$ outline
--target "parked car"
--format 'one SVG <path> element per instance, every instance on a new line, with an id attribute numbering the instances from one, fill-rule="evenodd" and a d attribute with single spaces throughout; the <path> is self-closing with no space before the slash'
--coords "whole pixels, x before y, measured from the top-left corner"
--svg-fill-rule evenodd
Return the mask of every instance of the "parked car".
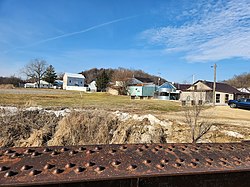
<path id="1" fill-rule="evenodd" d="M 250 99 L 244 98 L 242 98 L 238 100 L 229 100 L 228 105 L 232 108 L 239 108 L 250 109 Z"/>

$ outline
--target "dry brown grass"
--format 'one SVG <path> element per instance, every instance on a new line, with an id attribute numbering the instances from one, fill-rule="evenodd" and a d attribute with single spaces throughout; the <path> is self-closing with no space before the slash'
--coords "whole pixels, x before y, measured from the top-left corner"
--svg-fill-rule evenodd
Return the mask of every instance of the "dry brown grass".
<path id="1" fill-rule="evenodd" d="M 4 111 L 1 111 L 0 120 L 0 125 L 1 123 L 0 130 L 0 147 L 23 146 L 31 146 L 46 145 L 47 141 L 52 137 L 54 129 L 60 119 L 53 114 L 49 114 L 45 115 L 42 111 L 37 110 L 33 111 L 26 111 L 19 109 L 16 113 L 12 114 L 8 114 Z M 39 132 L 46 132 L 42 137 L 38 136 Z M 41 143 L 33 143 L 36 141 L 40 141 L 38 137 L 41 137 Z M 35 140 L 32 140 L 32 136 L 33 138 Z"/>
<path id="2" fill-rule="evenodd" d="M 49 146 L 56 145 L 73 145 L 86 144 L 84 145 L 91 144 L 108 144 L 110 140 L 110 134 L 111 129 L 115 129 L 118 124 L 118 119 L 109 113 L 102 111 L 94 111 L 92 112 L 73 112 L 68 116 L 61 120 L 56 128 L 56 131 L 52 139 L 48 143 Z"/>
<path id="3" fill-rule="evenodd" d="M 0 90 L 1 97 L 0 98 L 0 105 L 5 106 L 28 106 L 55 107 L 71 107 L 76 108 L 95 109 L 99 109 L 109 111 L 114 111 L 118 110 L 126 112 L 149 113 L 158 113 L 176 111 L 182 110 L 179 102 L 156 100 L 151 99 L 147 100 L 131 100 L 129 96 L 117 96 L 111 95 L 107 93 L 81 93 L 77 91 L 72 91 L 44 89 L 15 89 L 13 90 L 6 90 L 4 92 Z"/>
<path id="4" fill-rule="evenodd" d="M 0 89 L 14 89 L 15 87 L 11 84 L 0 84 Z"/>

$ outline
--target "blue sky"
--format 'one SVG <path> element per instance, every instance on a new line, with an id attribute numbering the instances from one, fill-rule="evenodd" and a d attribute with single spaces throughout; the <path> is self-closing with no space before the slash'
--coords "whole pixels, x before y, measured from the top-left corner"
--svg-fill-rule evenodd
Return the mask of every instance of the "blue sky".
<path id="1" fill-rule="evenodd" d="M 193 73 L 196 79 L 213 80 L 213 70 L 211 66 L 216 62 L 218 66 L 217 71 L 218 81 L 230 78 L 234 75 L 250 71 L 250 0 L 237 0 L 233 1 L 225 0 L 212 1 L 208 0 L 161 0 L 51 0 L 0 0 L 0 76 L 8 76 L 12 75 L 21 76 L 20 69 L 34 58 L 41 58 L 54 66 L 57 72 L 70 72 L 75 73 L 92 68 L 113 68 L 122 67 L 134 69 L 141 69 L 149 73 L 161 76 L 170 81 L 181 82 L 186 81 L 191 83 Z"/>

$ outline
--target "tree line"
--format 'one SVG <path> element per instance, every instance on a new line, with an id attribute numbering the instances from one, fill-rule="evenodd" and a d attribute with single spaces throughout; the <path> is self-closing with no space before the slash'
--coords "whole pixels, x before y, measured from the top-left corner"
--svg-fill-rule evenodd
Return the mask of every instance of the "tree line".
<path id="1" fill-rule="evenodd" d="M 136 70 L 119 67 L 120 68 L 115 69 L 107 68 L 109 69 L 100 68 L 102 69 L 93 68 L 89 70 L 84 71 L 80 72 L 85 76 L 87 84 L 94 80 L 96 81 L 96 85 L 99 91 L 104 91 L 108 87 L 110 82 L 116 83 L 114 82 L 118 80 L 120 84 L 119 89 L 120 94 L 126 94 L 126 88 L 128 83 L 128 79 L 132 78 L 133 77 L 138 77 L 149 78 L 156 84 L 161 84 L 165 82 L 166 82 L 166 80 L 161 78 L 160 81 L 158 76 L 151 75 L 141 70 Z"/>
<path id="2" fill-rule="evenodd" d="M 250 73 L 242 73 L 244 74 L 236 75 L 235 75 L 230 79 L 223 81 L 226 82 L 228 84 L 237 88 L 250 88 Z"/>

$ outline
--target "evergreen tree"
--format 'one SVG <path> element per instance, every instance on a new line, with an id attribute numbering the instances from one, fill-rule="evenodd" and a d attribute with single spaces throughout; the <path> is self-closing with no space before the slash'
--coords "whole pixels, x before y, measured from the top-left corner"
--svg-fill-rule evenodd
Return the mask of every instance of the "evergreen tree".
<path id="1" fill-rule="evenodd" d="M 97 76 L 96 84 L 98 91 L 105 91 L 105 88 L 106 90 L 108 84 L 110 80 L 109 81 L 109 77 L 105 70 L 104 69 L 98 77 Z"/>
<path id="2" fill-rule="evenodd" d="M 53 84 L 57 77 L 54 67 L 51 65 L 49 65 L 46 70 L 46 72 L 43 79 L 44 80 L 49 83 Z"/>

